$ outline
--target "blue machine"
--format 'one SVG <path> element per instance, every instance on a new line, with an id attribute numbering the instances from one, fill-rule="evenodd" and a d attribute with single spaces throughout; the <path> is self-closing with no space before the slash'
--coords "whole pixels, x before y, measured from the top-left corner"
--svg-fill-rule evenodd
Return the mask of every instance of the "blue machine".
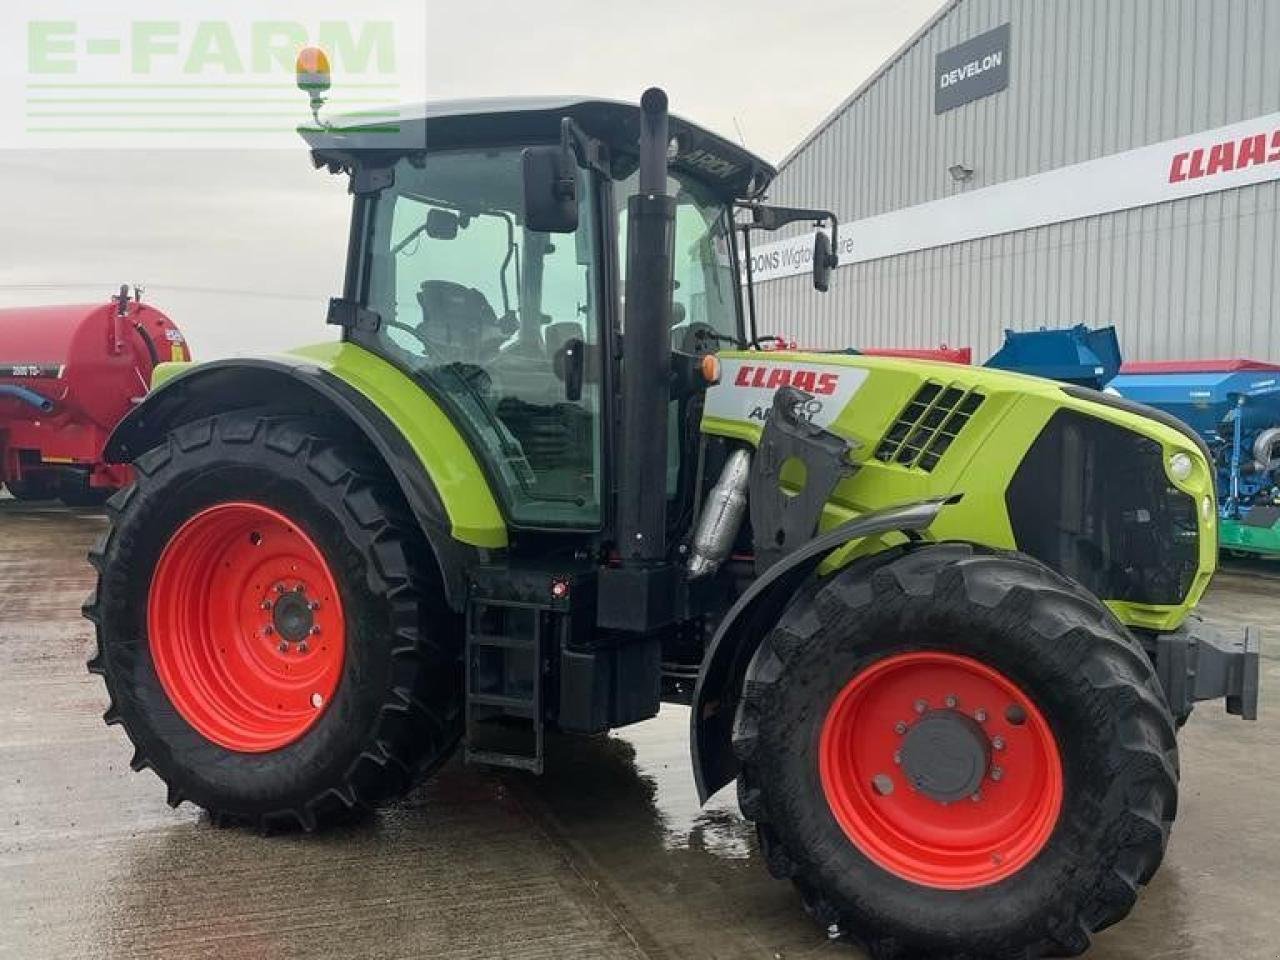
<path id="1" fill-rule="evenodd" d="M 1191 426 L 1205 439 L 1215 459 L 1221 517 L 1220 540 L 1225 549 L 1275 556 L 1280 555 L 1280 366 L 1249 360 L 1228 360 L 1127 364 L 1110 386 L 1124 397 L 1164 410 Z"/>
<path id="2" fill-rule="evenodd" d="M 1121 366 L 1121 354 L 1115 328 L 1111 326 L 1093 330 L 1082 324 L 1070 328 L 1019 332 L 1006 329 L 1004 346 L 986 362 L 986 367 L 1013 371 L 1100 389 L 1115 377 Z"/>

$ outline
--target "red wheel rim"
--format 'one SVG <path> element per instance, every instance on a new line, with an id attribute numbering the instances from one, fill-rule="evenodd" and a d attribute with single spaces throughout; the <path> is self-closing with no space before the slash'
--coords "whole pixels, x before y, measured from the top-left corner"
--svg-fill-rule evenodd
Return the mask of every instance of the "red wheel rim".
<path id="1" fill-rule="evenodd" d="M 822 727 L 819 758 L 821 782 L 832 813 L 852 843 L 877 865 L 910 882 L 941 889 L 970 889 L 994 884 L 1020 871 L 1041 852 L 1055 828 L 1063 801 L 1063 774 L 1056 739 L 1036 705 L 1007 677 L 974 659 L 940 652 L 917 652 L 882 659 L 853 677 L 835 698 Z M 954 758 L 929 743 L 940 728 L 964 747 L 962 760 L 982 757 L 982 765 L 950 763 Z M 964 797 L 940 799 L 932 786 L 944 779 L 966 791 Z M 970 794 L 966 789 L 976 780 L 979 784 Z"/>
<path id="2" fill-rule="evenodd" d="M 148 596 L 148 631 L 151 654 L 163 689 L 180 715 L 208 740 L 236 752 L 260 753 L 283 747 L 300 739 L 327 709 L 340 679 L 345 653 L 345 624 L 338 588 L 323 555 L 310 538 L 283 514 L 258 504 L 238 502 L 211 506 L 192 517 L 173 536 L 159 559 Z"/>

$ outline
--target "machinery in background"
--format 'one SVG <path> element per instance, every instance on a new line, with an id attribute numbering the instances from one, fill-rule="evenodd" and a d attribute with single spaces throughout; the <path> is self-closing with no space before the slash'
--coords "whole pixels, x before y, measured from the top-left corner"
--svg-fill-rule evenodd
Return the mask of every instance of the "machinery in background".
<path id="1" fill-rule="evenodd" d="M 936 348 L 923 349 L 907 348 L 872 348 L 855 351 L 864 355 L 935 361 L 968 365 L 972 365 L 972 347 L 951 348 L 945 343 Z"/>
<path id="2" fill-rule="evenodd" d="M 1019 332 L 1006 329 L 1004 345 L 986 362 L 985 367 L 1023 373 L 1102 390 L 1116 375 L 1121 367 L 1121 354 L 1115 326 L 1091 329 L 1082 323 L 1070 328 Z"/>
<path id="3" fill-rule="evenodd" d="M 70 506 L 94 506 L 131 480 L 129 467 L 104 461 L 103 451 L 111 431 L 149 390 L 152 371 L 159 362 L 189 359 L 184 336 L 166 315 L 141 301 L 125 287 L 105 304 L 0 309 L 0 480 L 18 500 L 60 499 Z"/>
<path id="4" fill-rule="evenodd" d="M 1127 363 L 1110 387 L 1125 397 L 1170 413 L 1197 431 L 1208 446 L 1216 470 L 1220 519 L 1219 541 L 1224 550 L 1266 556 L 1280 556 L 1280 365 L 1245 359 Z"/>
<path id="5" fill-rule="evenodd" d="M 1005 344 L 982 366 L 1052 379 L 1101 390 L 1114 378 L 1121 366 L 1121 355 L 1116 329 L 1112 326 L 1095 329 L 1080 324 L 1070 328 L 1023 331 L 1005 330 Z M 943 344 L 936 348 L 868 348 L 845 351 L 856 354 L 906 358 L 968 365 L 973 363 L 972 347 L 953 347 Z"/>

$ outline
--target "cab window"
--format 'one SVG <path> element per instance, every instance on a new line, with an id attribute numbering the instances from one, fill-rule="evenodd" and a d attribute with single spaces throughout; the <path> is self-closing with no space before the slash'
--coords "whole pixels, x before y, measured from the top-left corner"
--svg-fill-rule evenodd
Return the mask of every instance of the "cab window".
<path id="1" fill-rule="evenodd" d="M 435 153 L 416 165 L 404 160 L 397 165 L 394 187 L 383 192 L 375 217 L 369 280 L 369 307 L 382 317 L 370 346 L 412 374 L 427 381 L 485 459 L 513 522 L 534 527 L 594 528 L 600 523 L 600 384 L 587 380 L 576 398 L 568 395 L 563 377 L 565 352 L 598 342 L 598 277 L 587 174 L 581 173 L 579 232 L 551 235 L 527 230 L 522 223 L 521 149 Z"/>

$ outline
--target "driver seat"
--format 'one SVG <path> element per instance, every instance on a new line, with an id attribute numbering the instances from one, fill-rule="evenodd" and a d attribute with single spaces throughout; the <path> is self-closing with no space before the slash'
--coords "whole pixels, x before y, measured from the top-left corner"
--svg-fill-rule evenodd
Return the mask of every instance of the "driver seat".
<path id="1" fill-rule="evenodd" d="M 468 363 L 485 366 L 497 352 L 506 337 L 492 306 L 481 291 L 455 282 L 442 280 L 427 280 L 421 285 L 417 298 L 422 311 L 420 336 L 430 353 L 441 363 Z"/>

